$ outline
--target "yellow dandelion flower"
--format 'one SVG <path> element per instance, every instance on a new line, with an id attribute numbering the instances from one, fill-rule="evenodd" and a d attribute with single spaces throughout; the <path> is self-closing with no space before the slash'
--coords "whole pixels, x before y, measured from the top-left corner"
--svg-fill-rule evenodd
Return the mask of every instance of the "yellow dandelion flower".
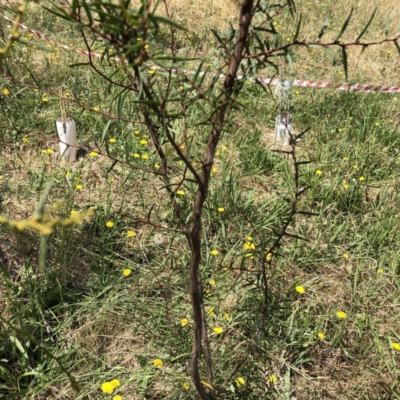
<path id="1" fill-rule="evenodd" d="M 53 152 L 53 150 L 51 149 L 47 149 L 47 153 L 50 154 L 54 153 Z"/>
<path id="2" fill-rule="evenodd" d="M 224 145 L 220 148 L 224 151 L 228 150 L 226 149 L 228 148 Z"/>
<path id="3" fill-rule="evenodd" d="M 154 164 L 154 168 L 158 170 L 159 168 L 160 170 L 160 165 L 158 164 Z"/>
<path id="4" fill-rule="evenodd" d="M 128 231 L 127 232 L 127 237 L 131 238 L 135 236 L 135 232 L 130 230 Z"/>
<path id="5" fill-rule="evenodd" d="M 81 185 L 76 185 L 76 187 L 74 187 L 78 190 L 80 190 L 84 187 Z"/>
<path id="6" fill-rule="evenodd" d="M 216 285 L 216 281 L 214 279 L 210 279 L 209 283 L 212 285 Z"/>
<path id="7" fill-rule="evenodd" d="M 243 246 L 245 250 L 254 250 L 256 248 L 254 243 L 250 242 L 245 242 Z"/>
<path id="8" fill-rule="evenodd" d="M 275 383 L 277 381 L 277 377 L 275 375 L 271 375 L 269 378 L 269 380 L 271 383 Z"/>
<path id="9" fill-rule="evenodd" d="M 228 313 L 224 313 L 224 317 L 227 322 L 231 321 L 229 320 L 231 319 L 229 314 Z"/>
<path id="10" fill-rule="evenodd" d="M 146 154 L 143 154 L 142 157 L 142 159 L 146 160 L 150 157 Z"/>
<path id="11" fill-rule="evenodd" d="M 111 221 L 108 221 L 106 224 L 106 225 L 108 228 L 112 228 L 114 225 L 115 224 Z"/>
<path id="12" fill-rule="evenodd" d="M 114 138 L 110 138 L 109 141 L 109 143 L 116 143 L 117 140 Z"/>
<path id="13" fill-rule="evenodd" d="M 295 290 L 299 293 L 302 294 L 306 293 L 305 292 L 305 288 L 302 286 L 296 286 Z"/>
<path id="14" fill-rule="evenodd" d="M 344 157 L 343 160 L 345 161 L 349 161 L 349 158 L 348 157 Z"/>
<path id="15" fill-rule="evenodd" d="M 125 277 L 129 277 L 127 276 L 131 275 L 131 270 L 129 269 L 125 269 L 123 270 L 123 274 Z"/>
<path id="16" fill-rule="evenodd" d="M 365 177 L 361 176 L 360 178 L 359 176 L 359 181 L 361 182 L 365 180 Z"/>
<path id="17" fill-rule="evenodd" d="M 267 261 L 271 261 L 272 257 L 272 255 L 273 254 L 270 253 L 266 254 L 266 259 Z"/>
<path id="18" fill-rule="evenodd" d="M 4 95 L 10 95 L 10 91 L 6 88 L 4 88 L 2 92 Z"/>
<path id="19" fill-rule="evenodd" d="M 220 207 L 217 209 L 219 213 L 220 211 L 221 213 L 225 211 L 224 207 Z"/>
<path id="20" fill-rule="evenodd" d="M 383 274 L 384 270 L 383 272 L 383 269 L 378 269 L 377 272 L 379 274 Z"/>
<path id="21" fill-rule="evenodd" d="M 322 175 L 322 171 L 320 170 L 316 170 L 315 174 L 316 173 L 318 175 Z"/>
<path id="22" fill-rule="evenodd" d="M 114 395 L 116 396 L 113 396 L 112 400 L 123 400 L 123 397 L 119 395 Z"/>
<path id="23" fill-rule="evenodd" d="M 213 330 L 217 335 L 218 333 L 218 335 L 223 333 L 223 328 L 219 327 L 214 327 Z"/>
<path id="24" fill-rule="evenodd" d="M 207 312 L 208 312 L 209 315 L 213 317 L 215 316 L 215 313 L 212 307 L 210 307 Z"/>
<path id="25" fill-rule="evenodd" d="M 176 193 L 181 196 L 185 196 L 185 192 L 182 190 L 178 190 Z"/>
<path id="26" fill-rule="evenodd" d="M 211 172 L 214 173 L 216 173 L 217 172 L 217 168 L 215 167 L 213 167 Z"/>
<path id="27" fill-rule="evenodd" d="M 358 165 L 353 165 L 353 169 L 358 169 Z"/>
<path id="28" fill-rule="evenodd" d="M 214 155 L 218 157 L 220 154 L 220 152 L 218 151 L 215 153 L 216 154 Z"/>
<path id="29" fill-rule="evenodd" d="M 65 174 L 65 176 L 70 176 L 70 171 L 66 171 Z"/>
<path id="30" fill-rule="evenodd" d="M 135 130 L 134 133 L 135 135 L 139 135 L 140 131 L 139 130 Z"/>
<path id="31" fill-rule="evenodd" d="M 155 70 L 150 70 L 152 69 L 148 70 L 147 72 L 149 75 L 153 75 L 155 72 Z"/>
<path id="32" fill-rule="evenodd" d="M 97 157 L 98 155 L 98 153 L 97 153 L 93 151 L 92 153 L 91 151 L 89 155 L 92 157 Z"/>
<path id="33" fill-rule="evenodd" d="M 347 184 L 343 184 L 343 188 L 346 190 L 350 189 L 349 188 L 349 185 Z"/>
<path id="34" fill-rule="evenodd" d="M 181 320 L 181 326 L 184 327 L 187 325 L 188 325 L 188 320 L 189 319 L 185 318 Z"/>
<path id="35" fill-rule="evenodd" d="M 241 377 L 238 377 L 235 381 L 236 384 L 238 388 L 239 388 L 244 385 L 245 385 L 245 379 Z"/>
<path id="36" fill-rule="evenodd" d="M 99 107 L 95 107 L 92 109 L 96 112 L 100 111 L 99 110 Z"/>
<path id="37" fill-rule="evenodd" d="M 391 344 L 393 348 L 397 351 L 400 351 L 400 343 L 393 342 L 392 344 Z"/>
<path id="38" fill-rule="evenodd" d="M 133 154 L 134 158 L 140 158 L 140 155 L 137 153 L 135 153 Z"/>
<path id="39" fill-rule="evenodd" d="M 321 341 L 325 339 L 325 334 L 321 332 L 319 333 L 318 333 L 317 337 L 318 335 L 318 337 Z"/>
<path id="40" fill-rule="evenodd" d="M 211 250 L 210 253 L 211 255 L 216 256 L 218 255 L 218 250 Z"/>
<path id="41" fill-rule="evenodd" d="M 188 383 L 187 382 L 183 382 L 183 384 L 182 385 L 185 390 L 189 390 L 190 387 Z"/>
<path id="42" fill-rule="evenodd" d="M 47 102 L 50 100 L 48 98 L 44 97 L 42 98 L 42 102 Z"/>
<path id="43" fill-rule="evenodd" d="M 110 383 L 112 382 L 105 382 L 101 385 L 101 389 L 104 393 L 111 394 L 112 394 L 114 390 L 114 386 Z"/>
<path id="44" fill-rule="evenodd" d="M 375 126 L 379 127 L 378 126 L 381 124 L 379 122 L 375 122 Z"/>
<path id="45" fill-rule="evenodd" d="M 157 368 L 161 369 L 163 366 L 163 361 L 160 359 L 156 359 L 154 360 L 154 364 Z"/>
<path id="46" fill-rule="evenodd" d="M 347 315 L 346 313 L 342 311 L 338 311 L 336 314 L 336 316 L 340 319 L 344 319 L 348 316 Z"/>
<path id="47" fill-rule="evenodd" d="M 110 380 L 110 384 L 115 388 L 120 386 L 120 381 L 116 379 L 115 379 L 111 381 Z"/>
<path id="48" fill-rule="evenodd" d="M 147 144 L 147 141 L 143 139 L 143 140 L 140 141 L 140 144 L 145 145 Z"/>
<path id="49" fill-rule="evenodd" d="M 349 259 L 349 255 L 346 253 L 344 253 L 343 256 L 343 258 L 348 259 Z"/>
<path id="50" fill-rule="evenodd" d="M 68 93 L 67 91 L 65 94 L 66 97 L 69 97 L 70 95 L 69 91 Z M 35 91 L 38 91 L 36 88 Z"/>

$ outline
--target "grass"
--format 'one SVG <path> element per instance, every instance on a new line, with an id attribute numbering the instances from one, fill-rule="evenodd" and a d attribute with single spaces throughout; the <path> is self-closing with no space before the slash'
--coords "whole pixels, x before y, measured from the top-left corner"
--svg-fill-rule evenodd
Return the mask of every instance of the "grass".
<path id="1" fill-rule="evenodd" d="M 298 158 L 314 162 L 301 166 L 300 184 L 308 188 L 299 209 L 316 215 L 297 215 L 280 249 L 268 263 L 268 308 L 263 307 L 259 269 L 287 211 L 285 199 L 294 193 L 292 162 L 272 151 L 267 137 L 273 132 L 277 107 L 257 85 L 246 84 L 240 98 L 242 106 L 232 119 L 221 141 L 204 214 L 202 272 L 217 396 L 222 399 L 400 399 L 398 368 L 400 353 L 391 345 L 399 342 L 399 190 L 399 94 L 367 94 L 296 88 L 291 99 L 297 132 L 311 127 L 299 143 Z M 86 67 L 68 67 L 83 60 L 79 55 L 59 50 L 48 52 L 32 47 L 43 43 L 27 37 L 32 46 L 16 45 L 6 63 L 13 76 L 23 83 L 1 82 L 11 94 L 0 96 L 1 115 L 0 214 L 14 220 L 27 219 L 35 210 L 48 181 L 54 182 L 46 205 L 55 205 L 50 217 L 64 219 L 74 211 L 96 210 L 95 216 L 79 225 L 58 228 L 47 239 L 45 275 L 39 273 L 40 234 L 29 229 L 18 233 L 2 225 L 0 233 L 1 280 L 0 285 L 0 399 L 111 399 L 99 389 L 104 382 L 118 379 L 121 385 L 114 390 L 126 399 L 196 399 L 188 371 L 192 340 L 187 268 L 190 256 L 183 236 L 177 232 L 162 185 L 154 176 L 119 162 L 115 167 L 107 156 L 85 157 L 70 167 L 57 161 L 58 146 L 54 131 L 54 120 L 60 117 L 60 101 L 45 90 L 57 93 L 60 86 L 87 109 L 70 102 L 67 111 L 77 121 L 79 141 L 90 149 L 119 158 L 147 170 L 159 162 L 142 125 L 109 119 L 93 109 L 134 120 L 136 111 L 129 101 L 119 106 L 113 99 L 118 92 Z M 208 28 L 236 20 L 237 4 L 229 3 L 214 14 L 200 2 L 189 8 L 176 1 L 176 20 L 193 27 L 193 32 L 181 38 L 183 48 L 190 47 L 189 54 L 213 60 L 213 67 L 218 66 Z M 396 50 L 384 46 L 351 59 L 351 82 L 396 84 Z M 57 40 L 83 48 L 80 36 L 42 8 L 32 6 L 25 23 Z M 322 56 L 301 50 L 295 60 L 297 71 L 292 73 L 282 64 L 284 76 L 337 81 L 344 79 Z M 333 24 L 337 29 L 349 11 L 350 2 L 326 1 L 315 5 L 317 11 L 309 12 L 310 2 L 301 1 L 298 9 L 305 12 L 305 34 L 311 35 L 322 14 L 332 11 Z M 375 38 L 388 14 L 398 17 L 395 1 L 370 2 L 366 6 L 371 12 L 375 3 L 381 7 L 367 39 Z M 202 112 L 195 110 L 187 117 L 198 146 L 203 144 L 206 132 L 195 126 Z M 194 187 L 188 182 L 180 199 L 187 217 Z M 76 396 L 62 367 L 75 377 L 83 390 Z M 278 21 L 290 35 L 293 27 L 286 13 Z M 363 14 L 348 34 L 356 32 L 369 17 Z M 184 170 L 177 158 L 173 164 L 177 180 Z M 39 138 L 5 125 L 39 133 Z M 243 245 L 255 244 L 249 258 Z M 161 369 L 153 364 L 158 358 L 164 362 Z M 338 311 L 347 313 L 344 319 L 337 318 Z M 143 223 L 150 216 L 155 226 Z M 39 87 L 38 93 L 24 83 Z M 302 295 L 295 286 L 305 287 Z M 223 328 L 221 335 L 212 329 Z"/>

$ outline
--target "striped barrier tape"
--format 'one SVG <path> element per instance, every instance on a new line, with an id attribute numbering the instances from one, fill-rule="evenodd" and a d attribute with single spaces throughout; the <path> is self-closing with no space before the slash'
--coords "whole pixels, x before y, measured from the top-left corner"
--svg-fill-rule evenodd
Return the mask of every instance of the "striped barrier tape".
<path id="1" fill-rule="evenodd" d="M 400 93 L 400 86 L 380 86 L 361 84 L 334 84 L 326 82 L 307 80 L 294 80 L 289 82 L 291 86 L 326 88 L 331 88 L 344 91 L 352 91 L 366 93 Z M 75 52 L 82 55 L 89 55 L 93 57 L 100 58 L 104 57 L 104 54 L 77 49 L 54 41 L 39 32 L 32 29 L 21 23 L 17 25 L 22 29 L 54 45 L 67 50 Z M 268 78 L 260 78 L 254 79 L 248 79 L 252 82 L 258 81 L 259 83 L 267 85 L 275 85 L 281 80 L 277 78 L 272 79 Z M 187 75 L 195 74 L 197 71 L 187 70 L 183 70 L 181 71 Z M 4 18 L 10 22 L 15 23 L 14 20 L 0 13 L 0 17 Z M 219 76 L 220 80 L 225 78 L 225 74 L 220 74 Z M 243 79 L 243 76 L 239 75 L 236 79 Z M 154 66 L 149 69 L 161 69 Z M 114 57 L 115 62 L 121 59 Z M 200 75 L 204 75 L 205 73 L 201 71 Z M 173 68 L 172 72 L 177 72 Z"/>

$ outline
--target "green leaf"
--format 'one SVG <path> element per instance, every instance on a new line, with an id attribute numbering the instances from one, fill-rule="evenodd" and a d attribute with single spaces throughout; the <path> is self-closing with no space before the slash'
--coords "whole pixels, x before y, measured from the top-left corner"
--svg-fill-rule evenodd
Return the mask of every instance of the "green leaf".
<path id="1" fill-rule="evenodd" d="M 385 28 L 386 39 L 388 38 L 390 30 L 390 18 L 391 17 L 387 16 L 386 23 L 386 30 Z"/>
<path id="2" fill-rule="evenodd" d="M 320 40 L 322 38 L 326 31 L 329 26 L 330 22 L 330 16 L 329 13 L 320 32 L 317 38 L 317 40 Z"/>
<path id="3" fill-rule="evenodd" d="M 104 142 L 105 138 L 106 135 L 109 127 L 111 123 L 111 120 L 108 120 L 103 130 L 102 136 L 101 140 L 100 145 Z"/>
<path id="4" fill-rule="evenodd" d="M 293 41 L 296 41 L 299 35 L 301 27 L 302 20 L 302 16 L 300 13 L 300 19 L 299 19 L 295 35 Z"/>
<path id="5" fill-rule="evenodd" d="M 339 34 L 335 40 L 335 42 L 338 42 L 341 37 L 347 28 L 352 16 L 354 9 L 355 8 L 352 8 L 349 14 L 349 15 L 346 20 L 342 27 L 342 28 Z"/>
<path id="6" fill-rule="evenodd" d="M 345 70 L 345 74 L 346 82 L 348 79 L 348 66 L 347 55 L 346 48 L 344 47 L 342 47 L 342 53 L 344 69 Z"/>
<path id="7" fill-rule="evenodd" d="M 90 66 L 90 63 L 73 63 L 75 64 L 70 64 L 69 66 L 70 68 L 74 68 L 80 66 Z"/>
<path id="8" fill-rule="evenodd" d="M 163 17 L 159 15 L 153 15 L 151 18 L 152 21 L 160 22 L 177 28 L 185 31 L 189 31 L 185 27 L 181 25 L 170 19 Z"/>
<path id="9" fill-rule="evenodd" d="M 366 25 L 363 30 L 357 38 L 356 41 L 357 43 L 365 33 L 367 30 L 369 26 L 373 20 L 375 16 L 377 10 L 376 7 L 370 19 Z"/>

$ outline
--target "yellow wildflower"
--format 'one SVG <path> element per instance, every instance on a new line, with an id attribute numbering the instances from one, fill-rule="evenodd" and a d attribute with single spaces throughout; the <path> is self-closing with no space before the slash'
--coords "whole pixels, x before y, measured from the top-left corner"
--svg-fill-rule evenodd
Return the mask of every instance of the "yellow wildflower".
<path id="1" fill-rule="evenodd" d="M 336 314 L 336 316 L 340 319 L 344 319 L 348 316 L 347 315 L 346 313 L 342 311 L 338 311 Z"/>
<path id="2" fill-rule="evenodd" d="M 306 293 L 305 292 L 305 288 L 302 286 L 296 286 L 295 290 L 299 293 L 302 294 Z"/>
<path id="3" fill-rule="evenodd" d="M 80 190 L 84 187 L 81 185 L 77 185 L 76 188 L 78 190 Z"/>
<path id="4" fill-rule="evenodd" d="M 224 317 L 227 322 L 231 321 L 230 320 L 230 315 L 228 313 L 224 313 Z"/>
<path id="5" fill-rule="evenodd" d="M 359 176 L 359 181 L 361 182 L 365 180 L 365 177 L 361 176 L 360 178 Z"/>
<path id="6" fill-rule="evenodd" d="M 397 351 L 400 351 L 400 343 L 393 342 L 392 344 L 391 344 L 393 348 Z"/>
<path id="7" fill-rule="evenodd" d="M 275 383 L 277 381 L 277 377 L 275 375 L 271 375 L 269 378 L 269 379 L 271 383 Z"/>
<path id="8" fill-rule="evenodd" d="M 218 255 L 218 250 L 212 250 L 211 249 L 210 254 L 214 256 Z"/>
<path id="9" fill-rule="evenodd" d="M 131 275 L 131 270 L 129 269 L 124 269 L 123 271 L 123 275 L 127 277 L 127 276 Z"/>
<path id="10" fill-rule="evenodd" d="M 3 92 L 4 95 L 10 95 L 10 93 L 8 89 L 6 88 L 4 88 L 2 92 Z"/>
<path id="11" fill-rule="evenodd" d="M 220 334 L 223 333 L 223 328 L 219 327 L 214 327 L 213 330 L 216 334 Z"/>
<path id="12" fill-rule="evenodd" d="M 127 235 L 130 239 L 131 238 L 135 236 L 135 232 L 130 230 L 128 232 L 127 230 Z"/>
<path id="13" fill-rule="evenodd" d="M 378 269 L 377 272 L 378 274 L 382 274 L 384 272 L 383 269 Z"/>
<path id="14" fill-rule="evenodd" d="M 154 364 L 157 368 L 161 369 L 163 366 L 163 361 L 160 359 L 156 359 L 154 360 Z"/>
<path id="15" fill-rule="evenodd" d="M 143 140 L 140 141 L 140 144 L 145 145 L 147 144 L 147 141 L 143 139 Z"/>
<path id="16" fill-rule="evenodd" d="M 348 184 L 344 184 L 343 187 L 346 191 L 347 190 L 349 189 L 349 185 Z"/>
<path id="17" fill-rule="evenodd" d="M 325 337 L 324 333 L 320 332 L 321 333 L 318 333 L 317 337 L 318 335 L 318 337 L 321 341 L 325 339 Z"/>
<path id="18" fill-rule="evenodd" d="M 271 261 L 272 258 L 272 254 L 270 253 L 269 252 L 266 256 L 266 260 L 269 261 Z"/>
<path id="19" fill-rule="evenodd" d="M 238 388 L 239 388 L 244 385 L 245 385 L 245 381 L 244 378 L 240 377 L 238 377 L 235 381 L 236 384 Z"/>
<path id="20" fill-rule="evenodd" d="M 183 382 L 183 384 L 182 384 L 184 389 L 187 390 L 189 390 L 190 387 L 188 383 L 187 382 Z"/>
<path id="21" fill-rule="evenodd" d="M 320 170 L 316 170 L 315 174 L 316 173 L 318 175 L 322 175 L 322 171 Z"/>
<path id="22" fill-rule="evenodd" d="M 216 210 L 218 210 L 218 212 L 224 212 L 224 208 L 222 207 L 220 207 Z"/>
<path id="23" fill-rule="evenodd" d="M 184 327 L 187 325 L 188 325 L 188 320 L 189 319 L 185 318 L 181 320 L 181 326 Z"/>
<path id="24" fill-rule="evenodd" d="M 344 255 L 343 253 L 343 258 L 348 259 L 349 259 L 349 256 L 346 252 Z"/>
<path id="25" fill-rule="evenodd" d="M 181 196 L 184 196 L 185 194 L 186 193 L 182 190 L 178 190 L 176 193 Z"/>
<path id="26" fill-rule="evenodd" d="M 47 102 L 50 100 L 48 98 L 44 97 L 42 98 L 42 102 Z"/>
<path id="27" fill-rule="evenodd" d="M 101 389 L 104 393 L 111 394 L 112 394 L 115 388 L 111 383 L 112 382 L 105 382 L 101 385 Z"/>
<path id="28" fill-rule="evenodd" d="M 108 228 L 112 228 L 114 225 L 115 224 L 111 221 L 108 221 L 106 224 L 106 225 Z"/>
<path id="29" fill-rule="evenodd" d="M 132 155 L 136 158 L 140 158 L 140 155 L 137 153 L 135 153 Z"/>
<path id="30" fill-rule="evenodd" d="M 135 130 L 134 133 L 135 135 L 139 135 L 140 131 L 139 130 Z"/>
<path id="31" fill-rule="evenodd" d="M 114 138 L 110 138 L 109 141 L 109 143 L 116 143 L 117 140 Z"/>
<path id="32" fill-rule="evenodd" d="M 123 400 L 123 397 L 119 395 L 114 395 L 116 396 L 113 396 L 112 400 Z"/>
<path id="33" fill-rule="evenodd" d="M 213 279 L 212 279 L 208 282 L 212 285 L 215 285 L 216 283 L 217 282 Z"/>
<path id="34" fill-rule="evenodd" d="M 146 160 L 150 157 L 146 154 L 143 154 L 142 157 L 142 159 Z"/>
<path id="35" fill-rule="evenodd" d="M 110 384 L 115 388 L 120 386 L 120 381 L 116 379 L 115 379 L 111 381 L 110 380 Z"/>
<path id="36" fill-rule="evenodd" d="M 93 151 L 94 152 L 90 152 L 90 156 L 93 157 L 97 157 L 98 155 L 98 153 L 97 153 Z"/>
<path id="37" fill-rule="evenodd" d="M 247 250 L 254 250 L 255 248 L 255 244 L 251 242 L 246 242 L 244 245 L 244 249 Z"/>

